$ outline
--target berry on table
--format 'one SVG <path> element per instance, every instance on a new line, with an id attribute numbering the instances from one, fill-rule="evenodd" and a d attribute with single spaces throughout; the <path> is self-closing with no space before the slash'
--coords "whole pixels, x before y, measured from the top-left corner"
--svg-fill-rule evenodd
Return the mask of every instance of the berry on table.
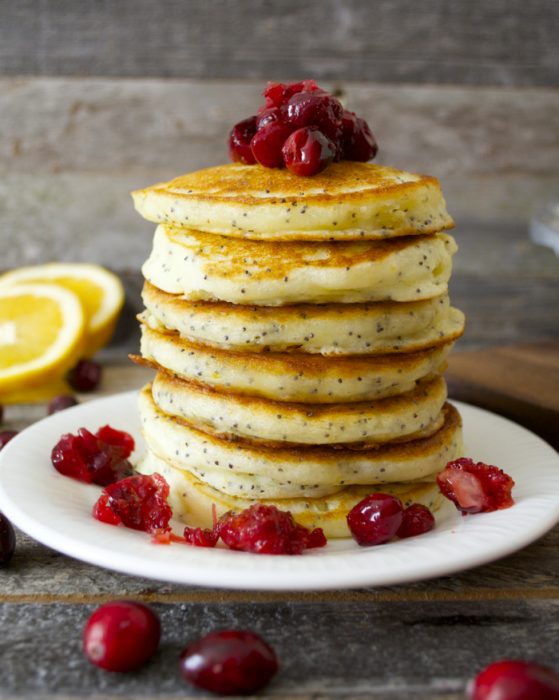
<path id="1" fill-rule="evenodd" d="M 267 685 L 278 670 L 278 662 L 274 650 L 258 635 L 250 631 L 236 630 L 224 630 L 211 633 L 188 645 L 183 651 L 180 657 L 180 671 L 185 680 L 199 688 L 223 695 L 245 695 L 253 693 Z"/>
<path id="2" fill-rule="evenodd" d="M 51 415 L 55 413 L 77 405 L 79 403 L 75 397 L 71 395 L 60 395 L 55 397 L 50 401 L 48 405 L 47 410 L 48 415 Z"/>
<path id="3" fill-rule="evenodd" d="M 4 448 L 6 444 L 18 434 L 18 431 L 12 430 L 7 430 L 3 431 L 0 431 L 0 451 Z"/>
<path id="4" fill-rule="evenodd" d="M 402 523 L 404 510 L 400 500 L 392 495 L 380 493 L 373 493 L 364 498 L 351 509 L 347 516 L 347 523 L 353 537 L 360 545 L 367 546 L 383 544 L 387 542 L 395 536 Z"/>
<path id="5" fill-rule="evenodd" d="M 0 511 L 0 566 L 3 566 L 9 563 L 12 558 L 15 551 L 16 542 L 15 531 L 10 521 Z"/>
<path id="6" fill-rule="evenodd" d="M 489 665 L 478 674 L 470 685 L 468 693 L 470 700 L 559 700 L 559 674 L 549 668 L 533 662 L 518 660 L 502 660 Z"/>
<path id="7" fill-rule="evenodd" d="M 78 363 L 69 373 L 67 377 L 69 383 L 75 391 L 88 392 L 95 390 L 100 383 L 102 376 L 102 369 L 100 365 L 92 360 L 82 359 Z"/>
<path id="8" fill-rule="evenodd" d="M 471 458 L 461 458 L 448 463 L 443 471 L 438 474 L 437 483 L 442 494 L 455 503 L 456 507 L 464 514 L 486 512 L 507 508 L 513 505 L 512 490 L 514 483 L 513 479 L 500 468 L 480 462 L 475 463 Z"/>
<path id="9" fill-rule="evenodd" d="M 143 666 L 157 651 L 160 639 L 160 621 L 156 614 L 148 607 L 140 603 L 125 601 L 116 601 L 102 605 L 91 615 L 86 624 L 83 635 L 83 649 L 90 662 L 104 670 L 116 672 L 128 672 Z"/>

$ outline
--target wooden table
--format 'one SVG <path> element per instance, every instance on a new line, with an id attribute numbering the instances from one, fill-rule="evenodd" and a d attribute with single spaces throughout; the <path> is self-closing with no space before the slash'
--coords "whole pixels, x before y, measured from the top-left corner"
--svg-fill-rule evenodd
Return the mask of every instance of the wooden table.
<path id="1" fill-rule="evenodd" d="M 264 695 L 284 699 L 354 698 L 459 700 L 468 678 L 488 662 L 507 656 L 533 658 L 559 668 L 559 582 L 559 527 L 520 552 L 495 563 L 454 576 L 411 585 L 316 593 L 256 593 L 171 585 L 118 574 L 65 557 L 19 533 L 17 552 L 9 567 L 0 571 L 0 699 L 60 700 L 134 698 L 167 699 L 204 696 L 182 682 L 177 667 L 177 655 L 189 640 L 216 628 L 241 627 L 259 631 L 275 648 L 281 660 L 281 671 Z M 88 663 L 81 653 L 81 631 L 90 612 L 102 602 L 122 597 L 151 603 L 161 616 L 163 633 L 161 650 L 149 665 L 136 674 L 122 675 L 101 672 Z M 149 372 L 120 363 L 107 366 L 102 394 L 141 386 Z M 21 427 L 45 415 L 44 407 L 12 407 L 8 415 L 9 423 Z"/>

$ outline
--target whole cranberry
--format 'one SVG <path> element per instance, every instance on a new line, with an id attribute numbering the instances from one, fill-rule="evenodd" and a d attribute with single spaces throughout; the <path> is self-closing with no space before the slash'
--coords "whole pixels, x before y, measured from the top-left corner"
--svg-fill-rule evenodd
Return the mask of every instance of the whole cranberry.
<path id="1" fill-rule="evenodd" d="M 366 497 L 352 508 L 347 517 L 347 523 L 354 539 L 361 545 L 366 546 L 382 544 L 387 542 L 395 536 L 403 521 L 403 507 L 401 501 L 392 495 L 380 493 L 373 493 Z"/>
<path id="2" fill-rule="evenodd" d="M 282 150 L 284 160 L 288 169 L 296 175 L 301 176 L 312 176 L 322 171 L 333 161 L 336 154 L 336 146 L 316 127 L 304 127 L 292 133 L 286 140 Z"/>
<path id="3" fill-rule="evenodd" d="M 255 116 L 252 116 L 234 125 L 229 135 L 229 154 L 232 161 L 239 162 L 249 165 L 255 164 L 256 161 L 252 153 L 250 145 L 253 137 L 257 129 Z"/>
<path id="4" fill-rule="evenodd" d="M 286 140 L 293 130 L 293 127 L 276 121 L 273 121 L 268 123 L 256 132 L 251 142 L 252 152 L 255 158 L 261 165 L 271 168 L 277 168 L 285 166 L 282 153 L 282 148 Z"/>
<path id="5" fill-rule="evenodd" d="M 225 630 L 211 633 L 186 647 L 180 657 L 180 671 L 184 678 L 198 688 L 225 695 L 244 695 L 253 693 L 264 687 L 278 671 L 278 662 L 274 650 L 258 635 L 250 631 L 232 630 Z"/>
<path id="6" fill-rule="evenodd" d="M 426 533 L 435 527 L 435 519 L 429 508 L 421 504 L 412 504 L 403 511 L 403 517 L 402 522 L 396 533 L 399 538 L 406 538 L 415 536 Z"/>
<path id="7" fill-rule="evenodd" d="M 102 369 L 99 364 L 91 360 L 84 359 L 79 361 L 77 365 L 71 370 L 67 377 L 70 384 L 76 391 L 87 392 L 95 390 L 98 386 L 101 380 L 102 374 Z"/>
<path id="8" fill-rule="evenodd" d="M 559 674 L 549 668 L 536 663 L 517 660 L 502 660 L 489 665 L 478 674 L 469 688 L 469 699 L 474 700 L 559 700 Z"/>
<path id="9" fill-rule="evenodd" d="M 327 94 L 312 92 L 302 92 L 292 95 L 287 104 L 287 121 L 297 128 L 308 126 L 317 126 L 332 142 L 337 142 L 342 133 L 342 125 L 341 121 L 344 111 L 340 102 L 334 97 Z"/>
<path id="10" fill-rule="evenodd" d="M 13 526 L 7 518 L 0 511 L 0 566 L 6 565 L 11 559 L 15 551 L 16 540 Z"/>
<path id="11" fill-rule="evenodd" d="M 366 121 L 356 116 L 355 113 L 345 110 L 342 119 L 342 158 L 354 161 L 365 162 L 374 158 L 378 151 L 378 146 L 374 137 Z"/>
<path id="12" fill-rule="evenodd" d="M 256 118 L 256 130 L 259 130 L 265 126 L 269 123 L 274 122 L 284 122 L 284 115 L 285 109 L 282 107 L 273 107 L 261 111 Z"/>
<path id="13" fill-rule="evenodd" d="M 160 622 L 156 614 L 148 607 L 140 603 L 125 601 L 116 601 L 102 605 L 91 615 L 86 624 L 83 635 L 83 650 L 90 662 L 104 670 L 116 672 L 127 672 L 138 668 L 145 664 L 158 649 L 160 638 Z"/>
<path id="14" fill-rule="evenodd" d="M 10 430 L 6 430 L 4 431 L 0 431 L 0 450 L 4 448 L 6 444 L 18 434 L 18 431 Z"/>
<path id="15" fill-rule="evenodd" d="M 77 405 L 78 403 L 77 399 L 71 395 L 60 395 L 55 397 L 49 402 L 47 411 L 49 416 L 55 413 Z"/>

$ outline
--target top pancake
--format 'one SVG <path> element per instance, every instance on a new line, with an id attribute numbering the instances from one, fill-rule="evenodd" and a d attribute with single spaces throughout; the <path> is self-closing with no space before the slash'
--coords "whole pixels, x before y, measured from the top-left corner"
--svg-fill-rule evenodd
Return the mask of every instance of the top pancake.
<path id="1" fill-rule="evenodd" d="M 277 240 L 342 240 L 373 239 L 431 233 L 450 228 L 455 224 L 447 211 L 438 181 L 434 177 L 412 174 L 382 165 L 345 161 L 331 165 L 318 175 L 306 178 L 294 175 L 289 170 L 265 168 L 258 165 L 227 164 L 186 174 L 166 183 L 161 183 L 132 193 L 137 211 L 149 221 L 241 238 Z"/>

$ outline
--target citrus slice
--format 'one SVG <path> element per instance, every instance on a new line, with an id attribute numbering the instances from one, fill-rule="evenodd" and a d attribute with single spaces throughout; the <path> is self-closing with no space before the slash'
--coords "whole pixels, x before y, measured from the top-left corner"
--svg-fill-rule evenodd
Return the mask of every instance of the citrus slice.
<path id="1" fill-rule="evenodd" d="M 0 287 L 0 392 L 18 391 L 52 381 L 63 376 L 66 371 L 73 366 L 81 354 L 85 328 L 84 313 L 79 298 L 72 292 L 58 285 L 35 284 Z"/>
<path id="2" fill-rule="evenodd" d="M 35 284 L 39 283 L 58 284 L 68 289 L 78 296 L 83 306 L 86 322 L 86 338 L 83 350 L 85 357 L 91 357 L 98 350 L 109 342 L 114 331 L 119 314 L 124 302 L 124 292 L 122 284 L 117 276 L 98 265 L 82 263 L 51 263 L 47 264 L 18 268 L 0 276 L 0 289 L 14 284 L 29 283 Z"/>

